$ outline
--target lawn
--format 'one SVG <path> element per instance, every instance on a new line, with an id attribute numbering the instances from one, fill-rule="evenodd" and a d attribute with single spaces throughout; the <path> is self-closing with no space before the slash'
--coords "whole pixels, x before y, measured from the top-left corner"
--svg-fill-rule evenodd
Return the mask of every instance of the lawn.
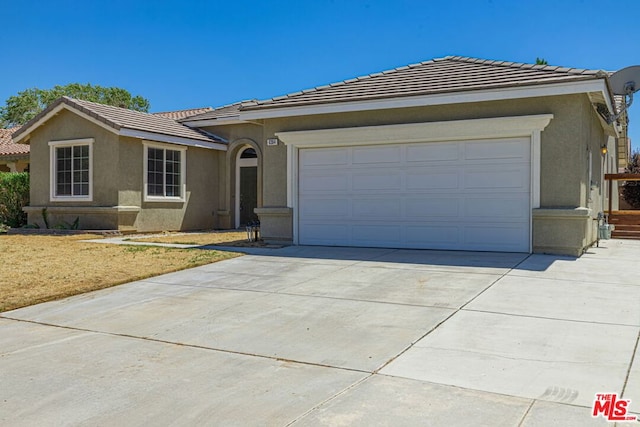
<path id="1" fill-rule="evenodd" d="M 165 233 L 161 235 L 143 236 L 134 236 L 126 240 L 141 242 L 160 243 L 184 244 L 205 246 L 210 245 L 217 245 L 243 247 L 267 246 L 263 241 L 251 242 L 247 242 L 247 233 L 244 231 L 208 231 L 206 232 L 170 233 Z"/>
<path id="2" fill-rule="evenodd" d="M 97 239 L 96 235 L 57 236 L 19 235 L 0 235 L 0 312 L 104 288 L 132 281 L 232 258 L 241 255 L 237 253 L 195 249 L 179 249 L 145 246 L 128 246 L 83 242 L 87 239 Z M 227 236 L 233 240 L 237 236 Z"/>

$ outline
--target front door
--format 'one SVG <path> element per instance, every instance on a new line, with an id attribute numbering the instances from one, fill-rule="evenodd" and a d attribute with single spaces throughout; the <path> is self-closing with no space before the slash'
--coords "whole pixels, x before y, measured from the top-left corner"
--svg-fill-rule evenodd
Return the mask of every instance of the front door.
<path id="1" fill-rule="evenodd" d="M 236 168 L 236 227 L 242 227 L 249 223 L 258 219 L 254 211 L 257 206 L 257 156 L 254 148 L 247 148 L 240 153 L 237 159 Z"/>
<path id="2" fill-rule="evenodd" d="M 250 222 L 257 220 L 257 217 L 253 210 L 257 207 L 257 166 L 245 166 L 240 168 L 240 226 L 243 226 Z"/>

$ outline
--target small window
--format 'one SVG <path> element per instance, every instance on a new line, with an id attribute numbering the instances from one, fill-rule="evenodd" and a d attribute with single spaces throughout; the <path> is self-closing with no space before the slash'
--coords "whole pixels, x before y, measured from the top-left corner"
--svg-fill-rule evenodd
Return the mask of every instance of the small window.
<path id="1" fill-rule="evenodd" d="M 145 144 L 145 201 L 184 201 L 185 183 L 185 160 L 186 148 L 177 148 L 170 146 Z"/>
<path id="2" fill-rule="evenodd" d="M 50 155 L 51 173 L 50 177 L 51 183 L 51 201 L 92 201 L 92 152 L 93 138 L 87 138 L 87 139 L 56 141 L 49 142 L 50 150 Z"/>

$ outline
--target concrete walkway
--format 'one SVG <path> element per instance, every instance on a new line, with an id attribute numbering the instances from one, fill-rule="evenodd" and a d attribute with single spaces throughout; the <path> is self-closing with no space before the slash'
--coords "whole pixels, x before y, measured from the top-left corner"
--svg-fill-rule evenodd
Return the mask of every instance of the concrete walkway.
<path id="1" fill-rule="evenodd" d="M 580 258 L 518 254 L 312 247 L 291 247 L 280 249 L 248 249 L 246 256 L 65 299 L 0 314 L 0 425 L 22 426 L 59 425 L 136 425 L 399 426 L 582 426 L 615 425 L 590 414 L 596 393 L 617 393 L 630 401 L 630 412 L 640 413 L 640 362 L 636 353 L 640 328 L 640 280 L 637 273 L 640 242 L 610 240 Z"/>

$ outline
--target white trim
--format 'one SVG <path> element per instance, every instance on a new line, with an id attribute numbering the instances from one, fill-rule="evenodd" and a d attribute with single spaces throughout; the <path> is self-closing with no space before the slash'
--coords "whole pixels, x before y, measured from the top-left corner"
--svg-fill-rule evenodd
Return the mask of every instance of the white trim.
<path id="1" fill-rule="evenodd" d="M 171 136 L 167 135 L 150 132 L 128 129 L 124 128 L 119 131 L 119 135 L 123 136 L 157 141 L 165 143 L 194 147 L 205 148 L 223 151 L 227 151 L 227 146 L 219 143 L 211 143 L 203 141 L 199 141 L 187 138 Z"/>
<path id="2" fill-rule="evenodd" d="M 347 146 L 392 144 L 424 142 L 458 141 L 497 138 L 527 137 L 530 141 L 531 159 L 531 197 L 530 201 L 532 210 L 540 207 L 540 149 L 541 133 L 553 117 L 552 113 L 539 115 L 503 117 L 467 120 L 375 126 L 283 132 L 274 134 L 287 145 L 287 206 L 293 209 L 293 244 L 299 244 L 299 202 L 298 198 L 299 148 L 319 148 L 335 146 Z M 530 253 L 533 248 L 532 215 L 530 215 Z"/>
<path id="3" fill-rule="evenodd" d="M 143 141 L 143 202 L 186 202 L 186 167 L 187 155 L 186 157 L 187 147 L 177 147 L 172 144 L 166 144 L 147 141 Z M 181 183 L 181 193 L 180 197 L 156 196 L 148 196 L 148 147 L 165 150 L 180 151 Z M 163 163 L 166 167 L 166 157 Z"/>
<path id="4" fill-rule="evenodd" d="M 49 156 L 50 160 L 49 180 L 50 188 L 50 202 L 93 202 L 93 148 L 94 138 L 80 138 L 82 139 L 61 140 L 49 141 L 48 144 L 50 148 Z M 89 170 L 88 195 L 76 196 L 57 196 L 56 193 L 57 173 L 56 162 L 56 148 L 64 147 L 85 146 L 85 145 L 89 147 Z"/>
<path id="5" fill-rule="evenodd" d="M 240 120 L 276 118 L 320 114 L 339 113 L 437 105 L 491 101 L 573 94 L 595 92 L 601 92 L 610 111 L 614 111 L 604 79 L 596 80 L 529 86 L 447 93 L 430 95 L 392 98 L 377 100 L 339 102 L 295 107 L 276 107 L 257 110 L 246 110 L 240 112 Z"/>
<path id="6" fill-rule="evenodd" d="M 238 150 L 236 158 L 236 168 L 235 175 L 236 173 L 235 184 L 235 226 L 237 229 L 240 225 L 240 167 L 258 167 L 258 158 L 246 158 L 242 159 L 241 156 L 244 151 L 249 148 L 254 148 L 250 146 L 247 146 Z"/>
<path id="7" fill-rule="evenodd" d="M 479 119 L 389 125 L 297 131 L 278 132 L 274 134 L 286 145 L 290 144 L 300 147 L 323 147 L 353 145 L 368 145 L 455 140 L 530 136 L 532 131 L 544 129 L 553 117 L 553 113 L 538 115 L 503 117 Z"/>

